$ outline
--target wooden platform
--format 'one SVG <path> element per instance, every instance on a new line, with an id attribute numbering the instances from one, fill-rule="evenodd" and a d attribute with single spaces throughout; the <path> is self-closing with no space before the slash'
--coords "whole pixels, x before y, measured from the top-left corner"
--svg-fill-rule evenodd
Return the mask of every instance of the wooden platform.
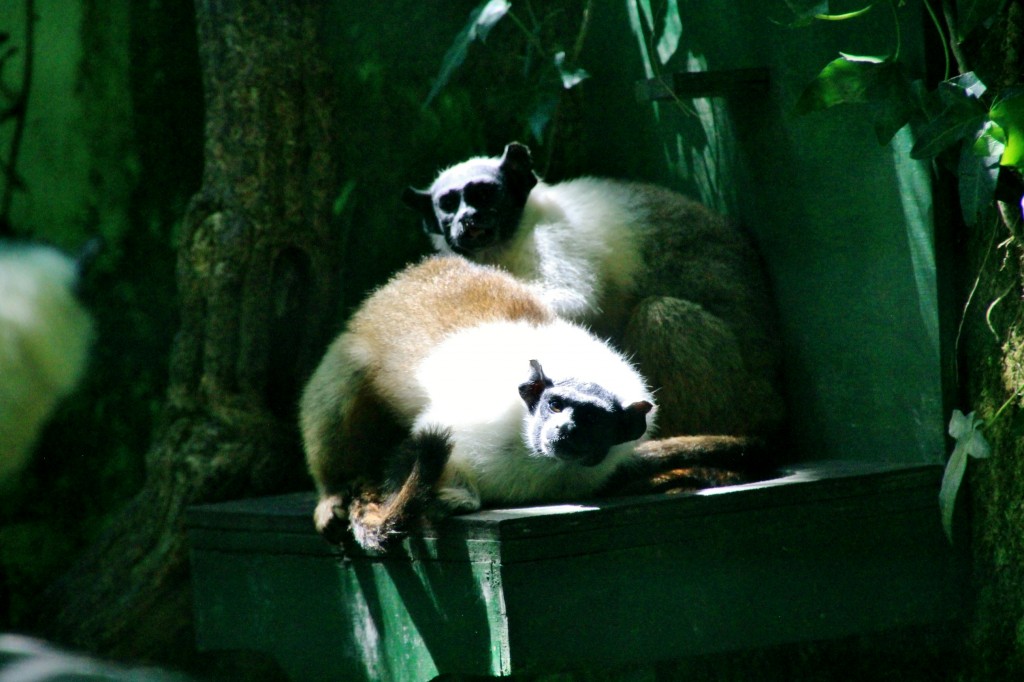
<path id="1" fill-rule="evenodd" d="M 313 494 L 300 494 L 197 507 L 189 515 L 199 645 L 201 649 L 253 649 L 271 653 L 294 680 L 429 680 L 441 673 L 504 675 L 610 665 L 848 635 L 955 617 L 960 601 L 954 553 L 941 532 L 937 500 L 940 466 L 889 466 L 833 462 L 794 467 L 772 481 L 675 496 L 647 496 L 559 506 L 487 511 L 450 519 L 437 529 L 424 529 L 384 557 L 330 547 L 312 529 Z"/>

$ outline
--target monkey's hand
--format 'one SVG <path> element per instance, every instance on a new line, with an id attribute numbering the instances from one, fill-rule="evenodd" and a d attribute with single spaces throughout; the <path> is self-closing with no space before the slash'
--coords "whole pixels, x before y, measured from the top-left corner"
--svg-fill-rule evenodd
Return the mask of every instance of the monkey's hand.
<path id="1" fill-rule="evenodd" d="M 317 532 L 329 542 L 336 545 L 341 543 L 347 530 L 348 522 L 347 502 L 341 494 L 323 495 L 317 505 L 314 512 L 314 522 Z"/>
<path id="2" fill-rule="evenodd" d="M 478 493 L 473 489 L 461 487 L 450 486 L 439 489 L 435 498 L 427 510 L 429 518 L 436 521 L 451 515 L 471 512 L 479 510 L 482 504 Z"/>

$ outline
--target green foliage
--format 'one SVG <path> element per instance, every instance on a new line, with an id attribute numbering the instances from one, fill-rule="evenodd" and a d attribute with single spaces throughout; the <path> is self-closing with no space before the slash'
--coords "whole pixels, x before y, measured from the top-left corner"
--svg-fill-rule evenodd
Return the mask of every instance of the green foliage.
<path id="1" fill-rule="evenodd" d="M 911 153 L 912 157 L 918 159 L 928 159 L 936 156 L 946 149 L 974 133 L 985 123 L 987 115 L 986 108 L 980 98 L 987 88 L 972 72 L 940 83 L 938 90 L 938 99 L 942 106 L 941 110 L 923 125 L 917 133 L 915 143 Z"/>
<path id="2" fill-rule="evenodd" d="M 1001 129 L 1004 148 L 1000 161 L 1000 165 L 1024 170 L 1024 87 L 1020 86 L 1003 89 L 989 111 L 989 120 Z"/>
<path id="3" fill-rule="evenodd" d="M 830 10 L 830 3 L 826 0 L 786 0 L 787 5 L 795 16 L 788 24 L 793 27 L 807 26 L 817 21 L 842 21 L 862 16 L 872 9 L 877 3 L 871 3 L 862 8 L 852 11 L 834 14 Z"/>
<path id="4" fill-rule="evenodd" d="M 889 57 L 862 56 L 842 53 L 840 57 L 827 65 L 802 93 L 795 106 L 797 113 L 809 113 L 841 104 L 866 104 L 872 106 L 874 128 L 880 143 L 886 143 L 914 116 L 915 104 L 913 89 L 901 63 Z"/>
<path id="5" fill-rule="evenodd" d="M 465 60 L 470 44 L 478 40 L 483 43 L 492 29 L 508 12 L 512 8 L 508 0 L 484 0 L 484 2 L 472 11 L 468 22 L 456 38 L 443 59 L 440 72 L 434 82 L 424 104 L 428 105 L 448 83 L 454 73 Z"/>
<path id="6" fill-rule="evenodd" d="M 956 444 L 944 473 L 939 495 L 939 501 L 943 528 L 949 541 L 953 542 L 952 525 L 956 498 L 966 470 L 968 457 L 972 457 L 980 459 L 990 457 L 990 447 L 980 430 L 984 423 L 976 418 L 974 411 L 965 416 L 960 410 L 954 410 L 948 429 L 949 435 L 954 439 Z"/>
<path id="7" fill-rule="evenodd" d="M 483 0 L 470 14 L 468 21 L 456 37 L 442 60 L 441 66 L 424 103 L 425 108 L 452 82 L 454 74 L 464 62 L 471 45 L 477 42 L 483 44 L 498 24 L 507 18 L 516 29 L 522 42 L 518 49 L 505 37 L 496 49 L 505 53 L 506 57 L 517 60 L 520 66 L 522 88 L 512 86 L 518 98 L 508 109 L 516 113 L 522 133 L 531 136 L 536 147 L 543 147 L 554 135 L 561 103 L 565 94 L 577 87 L 590 76 L 578 63 L 591 6 L 588 0 L 570 50 L 561 44 L 565 36 L 552 29 L 555 17 L 564 9 L 558 5 L 545 8 L 546 14 L 538 16 L 528 0 L 523 3 L 523 16 L 518 15 L 509 0 Z"/>
<path id="8" fill-rule="evenodd" d="M 958 176 L 964 220 L 969 225 L 976 224 L 980 212 L 993 204 L 998 173 L 1017 173 L 1024 169 L 1024 90 L 1016 86 L 993 90 L 981 75 L 992 71 L 991 58 L 965 40 L 990 26 L 1001 4 L 998 0 L 959 0 L 954 14 L 945 13 L 945 26 L 926 1 L 925 5 L 942 40 L 952 39 L 960 57 L 977 63 L 980 70 L 945 78 L 930 92 L 922 81 L 910 81 L 899 59 L 898 11 L 904 3 L 887 0 L 896 26 L 896 42 L 891 56 L 869 57 L 844 54 L 827 65 L 802 93 L 795 106 L 798 113 L 808 113 L 847 103 L 870 107 L 879 143 L 886 144 L 904 124 L 912 124 L 915 138 L 911 156 L 917 159 L 936 159 L 950 166 Z M 827 3 L 797 2 L 788 2 L 794 13 L 794 25 L 807 25 L 817 18 L 854 19 L 879 2 L 857 12 L 826 17 Z M 960 17 L 955 24 L 950 16 Z"/>
<path id="9" fill-rule="evenodd" d="M 946 75 L 930 92 L 922 81 L 911 83 L 899 67 L 898 2 L 888 0 L 896 26 L 897 42 L 891 56 L 879 58 L 844 55 L 828 64 L 800 96 L 795 109 L 803 114 L 845 104 L 866 105 L 875 108 L 875 126 L 881 143 L 886 144 L 902 125 L 911 124 L 915 140 L 910 154 L 914 159 L 932 159 L 955 172 L 964 222 L 974 228 L 985 214 L 992 214 L 996 197 L 1012 205 L 1022 206 L 1020 174 L 1024 169 L 1024 85 L 1006 83 L 998 50 L 987 44 L 988 34 L 1004 5 L 998 0 L 958 0 L 943 4 L 942 20 L 927 0 L 924 5 L 944 46 Z M 945 470 L 939 497 L 942 525 L 951 541 L 954 503 L 970 457 L 987 458 L 991 450 L 980 430 L 983 423 L 973 412 L 965 416 L 957 409 L 950 420 L 949 433 L 956 443 Z M 826 10 L 825 3 L 789 2 L 795 16 L 794 24 L 806 26 L 812 13 Z M 1024 390 L 1021 386 L 989 421 L 990 426 Z M 951 53 L 955 55 L 960 74 L 950 76 Z M 986 317 L 1003 297 L 1005 293 L 990 303 Z M 1012 235 L 1001 247 L 1015 239 Z"/>

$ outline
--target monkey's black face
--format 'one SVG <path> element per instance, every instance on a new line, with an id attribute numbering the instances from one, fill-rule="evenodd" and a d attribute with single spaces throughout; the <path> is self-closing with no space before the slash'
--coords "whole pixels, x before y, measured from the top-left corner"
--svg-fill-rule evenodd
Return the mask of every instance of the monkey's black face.
<path id="1" fill-rule="evenodd" d="M 625 406 L 610 392 L 596 384 L 571 380 L 554 383 L 544 375 L 539 363 L 531 361 L 532 370 L 530 379 L 518 388 L 529 412 L 524 431 L 527 443 L 536 454 L 551 457 L 589 467 L 600 464 L 613 446 L 640 438 L 647 429 L 646 416 L 652 408 L 651 402 L 641 401 Z"/>
<path id="2" fill-rule="evenodd" d="M 480 177 L 459 186 L 443 186 L 432 191 L 432 200 L 435 218 L 447 245 L 454 252 L 465 255 L 470 255 L 508 240 L 514 233 L 522 214 L 523 206 L 514 199 L 500 180 Z"/>
<path id="3" fill-rule="evenodd" d="M 475 158 L 456 165 L 442 173 L 427 190 L 406 189 L 403 200 L 422 215 L 425 230 L 432 239 L 436 249 L 471 256 L 509 240 L 515 232 L 531 189 L 535 186 L 536 182 L 528 149 L 523 145 L 511 143 L 500 158 Z"/>
<path id="4" fill-rule="evenodd" d="M 568 392 L 551 389 L 542 399 L 533 423 L 536 448 L 540 453 L 585 466 L 594 466 L 603 461 L 611 447 L 623 441 L 620 437 L 619 421 L 620 406 L 600 401 L 580 400 L 573 391 Z"/>

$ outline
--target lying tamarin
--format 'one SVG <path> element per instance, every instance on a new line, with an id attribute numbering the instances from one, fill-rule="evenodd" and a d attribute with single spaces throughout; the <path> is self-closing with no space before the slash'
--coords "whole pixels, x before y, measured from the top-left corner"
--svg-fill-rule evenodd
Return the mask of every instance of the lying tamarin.
<path id="1" fill-rule="evenodd" d="M 709 434 L 771 435 L 780 424 L 784 407 L 777 386 L 778 356 L 774 314 L 762 265 L 748 238 L 725 218 L 681 195 L 657 186 L 586 177 L 548 185 L 535 176 L 528 147 L 512 142 L 500 157 L 475 157 L 443 171 L 427 190 L 406 189 L 403 200 L 421 214 L 424 228 L 438 251 L 501 267 L 525 282 L 563 318 L 583 323 L 627 352 L 656 391 L 659 407 L 659 431 L 666 435 Z"/>
<path id="2" fill-rule="evenodd" d="M 560 500 L 593 496 L 633 454 L 636 444 L 645 439 L 654 418 L 653 399 L 643 378 L 621 354 L 583 328 L 560 318 L 523 284 L 501 271 L 453 257 L 434 257 L 401 272 L 364 302 L 331 346 L 306 387 L 299 407 L 307 463 L 320 495 L 314 518 L 318 531 L 336 542 L 347 524 L 362 547 L 379 548 L 411 512 L 426 510 L 439 515 L 491 505 Z"/>

